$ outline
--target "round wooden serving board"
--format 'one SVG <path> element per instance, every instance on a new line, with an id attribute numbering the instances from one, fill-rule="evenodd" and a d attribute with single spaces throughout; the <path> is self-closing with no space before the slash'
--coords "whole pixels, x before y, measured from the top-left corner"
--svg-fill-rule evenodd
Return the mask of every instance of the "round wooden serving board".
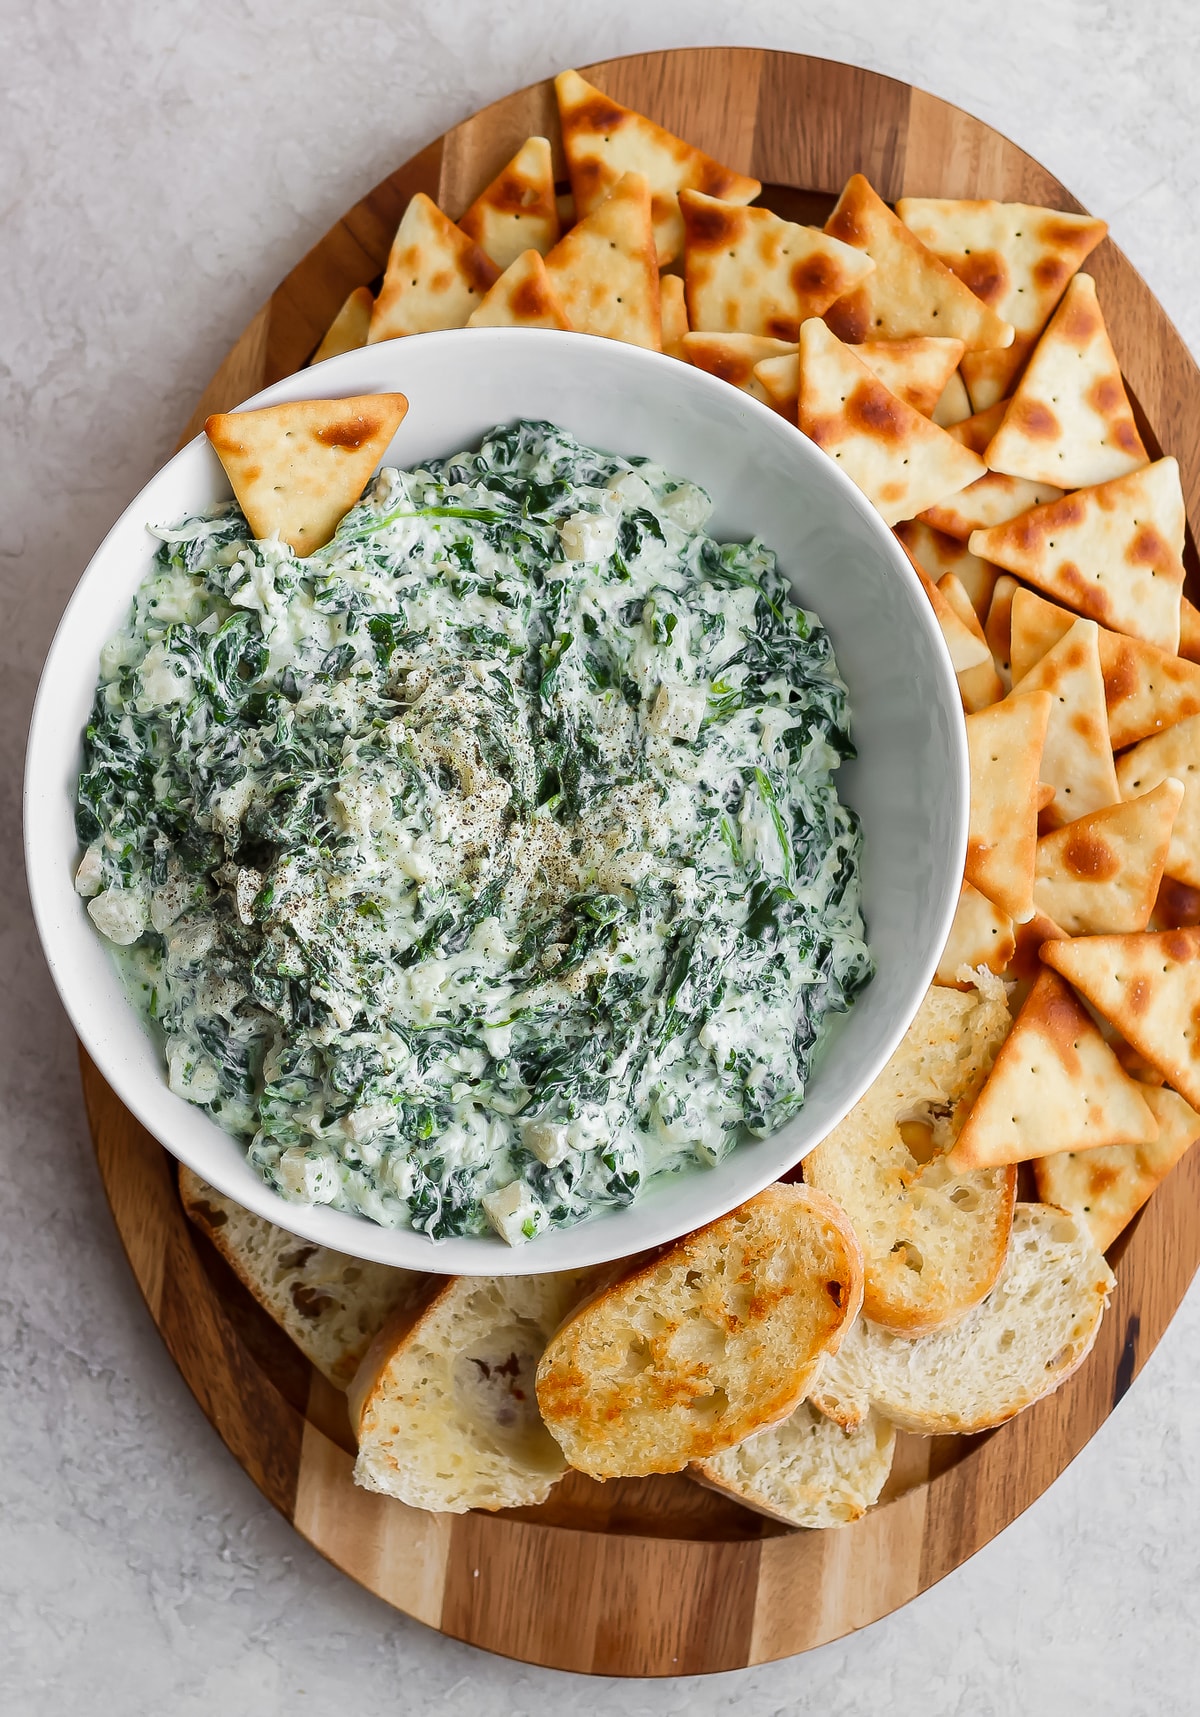
<path id="1" fill-rule="evenodd" d="M 455 1637 L 520 1660 L 570 1670 L 641 1676 L 728 1670 L 800 1652 L 883 1617 L 962 1563 L 1025 1509 L 1070 1462 L 1124 1394 L 1171 1318 L 1200 1260 L 1200 1152 L 1185 1158 L 1114 1249 L 1119 1284 L 1092 1356 L 1066 1387 L 999 1430 L 978 1438 L 901 1439 L 885 1500 L 854 1527 L 826 1532 L 788 1531 L 676 1476 L 601 1484 L 570 1474 L 543 1507 L 498 1514 L 430 1515 L 353 1487 L 351 1438 L 343 1399 L 313 1371 L 183 1218 L 170 1156 L 127 1113 L 85 1057 L 82 1072 L 92 1134 L 115 1221 L 154 1319 L 193 1393 L 225 1443 L 264 1494 L 325 1557 L 396 1608 Z M 676 50 L 582 68 L 603 90 L 764 184 L 764 202 L 789 217 L 822 223 L 847 176 L 861 169 L 888 201 L 906 194 L 1013 199 L 1078 211 L 1080 206 L 1048 172 L 990 127 L 920 90 L 864 70 L 798 55 L 750 50 Z M 422 189 L 456 218 L 530 133 L 559 136 L 550 82 L 511 95 L 448 132 L 365 196 L 291 272 L 245 331 L 209 385 L 186 432 L 305 364 L 349 290 L 378 278 L 407 199 Z M 1109 241 L 1088 260 L 1149 449 L 1176 454 L 1193 525 L 1200 523 L 1200 372 L 1149 289 Z"/>

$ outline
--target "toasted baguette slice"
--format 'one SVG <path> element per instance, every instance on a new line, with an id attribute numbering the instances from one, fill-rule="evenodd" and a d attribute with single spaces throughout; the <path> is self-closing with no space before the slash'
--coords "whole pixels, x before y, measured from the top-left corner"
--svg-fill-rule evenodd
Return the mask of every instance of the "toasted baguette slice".
<path id="1" fill-rule="evenodd" d="M 913 1341 L 862 1320 L 847 1336 L 837 1356 L 826 1361 L 811 1399 L 818 1408 L 849 1430 L 864 1423 L 871 1406 L 901 1428 L 926 1435 L 978 1432 L 1001 1423 L 1061 1385 L 1091 1350 L 1115 1278 L 1079 1217 L 1044 1204 L 1017 1204 L 1005 1270 L 988 1298 L 951 1327 Z"/>
<path id="2" fill-rule="evenodd" d="M 775 1184 L 725 1217 L 698 1230 L 579 1310 L 551 1341 L 538 1369 L 537 1394 L 543 1417 L 573 1466 L 600 1479 L 675 1471 L 726 1449 L 786 1417 L 801 1402 L 823 1354 L 834 1349 L 862 1305 L 862 1258 L 851 1224 L 833 1200 L 807 1186 Z"/>
<path id="3" fill-rule="evenodd" d="M 204 1233 L 251 1294 L 319 1371 L 341 1390 L 347 1388 L 373 1338 L 396 1311 L 419 1303 L 432 1292 L 432 1277 L 360 1259 L 302 1240 L 247 1210 L 180 1165 L 179 1188 L 186 1215 Z"/>
<path id="4" fill-rule="evenodd" d="M 360 1443 L 353 1477 L 359 1486 L 399 1498 L 411 1507 L 453 1513 L 542 1503 L 567 1468 L 563 1453 L 539 1417 L 533 1379 L 547 1341 L 567 1313 L 593 1285 L 593 1272 L 567 1272 L 543 1276 L 453 1278 L 416 1317 L 402 1312 L 376 1337 L 349 1391 L 350 1414 Z"/>
<path id="5" fill-rule="evenodd" d="M 698 1482 L 772 1518 L 805 1528 L 824 1528 L 848 1525 L 860 1518 L 878 1498 L 892 1466 L 896 1429 L 879 1415 L 870 1412 L 858 1431 L 846 1431 L 804 1401 L 786 1421 L 752 1436 L 739 1445 L 692 1467 L 688 1474 Z"/>
<path id="6" fill-rule="evenodd" d="M 865 1269 L 864 1317 L 912 1336 L 927 1333 L 955 1320 L 989 1293 L 1003 1265 L 1016 1193 L 1016 1170 L 1011 1168 L 953 1172 L 945 1163 L 971 1103 L 1011 1026 L 1002 982 L 985 974 L 974 975 L 982 989 L 931 988 L 894 1057 L 850 1114 L 803 1162 L 804 1180 L 835 1198 L 848 1214 L 863 1249 Z"/>

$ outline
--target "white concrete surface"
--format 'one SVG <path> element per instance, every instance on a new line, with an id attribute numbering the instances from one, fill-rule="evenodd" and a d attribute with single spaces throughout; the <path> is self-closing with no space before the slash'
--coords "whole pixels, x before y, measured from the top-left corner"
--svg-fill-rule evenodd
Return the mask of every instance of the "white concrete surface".
<path id="1" fill-rule="evenodd" d="M 321 1562 L 268 1507 L 214 1436 L 175 1372 L 136 1293 L 107 1216 L 82 1118 L 70 1038 L 35 946 L 20 879 L 18 790 L 26 720 L 41 658 L 72 584 L 108 524 L 165 456 L 214 365 L 271 287 L 336 216 L 393 165 L 477 106 L 559 66 L 641 49 L 710 41 L 761 44 L 860 62 L 955 100 L 1015 137 L 1099 213 L 1200 350 L 1200 123 L 1195 106 L 1200 47 L 1191 0 L 1007 0 L 859 0 L 854 7 L 781 0 L 662 0 L 556 7 L 473 0 L 287 0 L 10 0 L 0 10 L 0 496 L 3 836 L 12 876 L 0 922 L 2 1181 L 0 1260 L 0 1708 L 11 1717 L 79 1710 L 90 1717 L 319 1712 L 571 1713 L 895 1713 L 897 1717 L 1133 1717 L 1198 1711 L 1196 1621 L 1200 1574 L 1200 1291 L 1194 1291 L 1125 1403 L 1051 1492 L 992 1546 L 901 1614 L 800 1660 L 709 1680 L 621 1685 L 527 1670 L 452 1643 L 392 1613 Z"/>

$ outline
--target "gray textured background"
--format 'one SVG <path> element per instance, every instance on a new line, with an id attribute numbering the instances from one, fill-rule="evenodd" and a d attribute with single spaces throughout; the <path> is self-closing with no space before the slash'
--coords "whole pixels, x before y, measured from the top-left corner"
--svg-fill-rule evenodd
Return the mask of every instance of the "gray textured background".
<path id="1" fill-rule="evenodd" d="M 561 66 L 654 47 L 729 41 L 806 51 L 857 62 L 932 89 L 1007 131 L 1104 217 L 1196 350 L 1200 348 L 1197 81 L 1200 59 L 1194 0 L 1008 0 L 1003 8 L 970 0 L 859 0 L 857 5 L 612 0 L 604 7 L 363 0 L 40 0 L 21 6 L 0 5 L 0 548 L 3 582 L 2 799 L 5 845 L 17 870 L 20 760 L 38 667 L 69 591 L 106 527 L 165 457 L 211 371 L 268 291 L 329 224 L 392 166 L 479 105 Z M 1198 1709 L 1195 1613 L 1200 1576 L 1200 1293 L 1194 1291 L 1130 1396 L 1054 1489 L 986 1551 L 899 1615 L 802 1659 L 741 1674 L 671 1683 L 607 1683 L 523 1669 L 457 1645 L 395 1615 L 328 1567 L 271 1512 L 210 1431 L 167 1358 L 131 1282 L 103 1203 L 78 1100 L 72 1043 L 36 949 L 21 884 L 13 881 L 0 925 L 6 1057 L 0 1070 L 5 1194 L 0 1223 L 0 1708 L 13 1717 L 78 1710 L 92 1717 L 297 1712 L 598 1713 L 814 1712 L 833 1717 L 889 1708 L 900 1717 L 1179 1713 Z"/>

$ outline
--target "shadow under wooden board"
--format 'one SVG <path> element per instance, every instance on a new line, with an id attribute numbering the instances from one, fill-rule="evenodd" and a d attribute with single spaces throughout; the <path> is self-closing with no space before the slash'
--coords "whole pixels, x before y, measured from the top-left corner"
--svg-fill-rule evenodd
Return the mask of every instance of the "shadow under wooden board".
<path id="1" fill-rule="evenodd" d="M 182 1215 L 171 1156 L 131 1117 L 83 1055 L 83 1085 L 102 1178 L 129 1259 L 159 1331 L 206 1415 L 258 1488 L 324 1556 L 390 1604 L 445 1633 L 513 1658 L 563 1669 L 621 1675 L 677 1675 L 732 1669 L 800 1652 L 881 1618 L 962 1564 L 1043 1492 L 1115 1407 L 1164 1331 L 1200 1261 L 1200 1153 L 1186 1157 L 1113 1250 L 1118 1285 L 1091 1358 L 1063 1389 L 997 1431 L 976 1438 L 901 1439 L 885 1500 L 854 1527 L 825 1532 L 789 1531 L 677 1476 L 601 1484 L 570 1474 L 541 1508 L 453 1517 L 428 1515 L 352 1486 L 352 1445 L 344 1402 L 264 1315 Z M 582 68 L 601 88 L 765 184 L 764 201 L 793 218 L 821 221 L 849 173 L 862 169 L 888 200 L 903 194 L 998 197 L 1076 210 L 1081 207 L 1045 169 L 984 123 L 911 86 L 853 67 L 780 52 L 704 49 L 650 54 Z M 190 438 L 210 411 L 228 409 L 306 363 L 349 290 L 379 277 L 404 204 L 420 189 L 457 217 L 529 133 L 549 135 L 561 160 L 552 85 L 547 81 L 499 101 L 438 139 L 363 198 L 291 272 L 242 335 L 212 380 L 186 431 Z M 1191 522 L 1200 520 L 1200 441 L 1186 430 L 1200 415 L 1200 372 L 1146 285 L 1109 241 L 1088 260 L 1148 445 L 1178 457 Z"/>

